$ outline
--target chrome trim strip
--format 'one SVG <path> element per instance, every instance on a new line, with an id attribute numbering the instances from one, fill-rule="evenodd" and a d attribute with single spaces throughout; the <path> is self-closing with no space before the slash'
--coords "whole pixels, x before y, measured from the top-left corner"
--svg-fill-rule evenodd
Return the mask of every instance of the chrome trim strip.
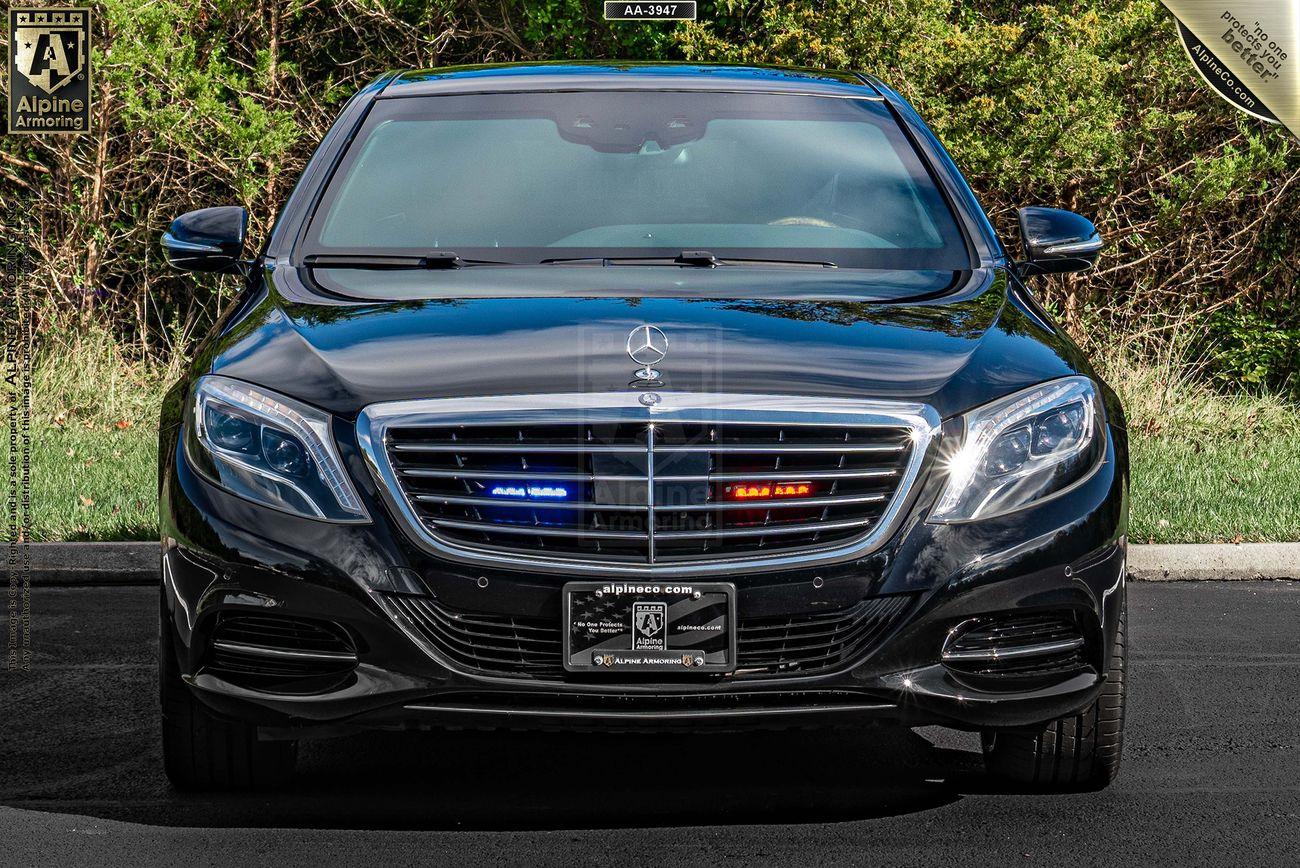
<path id="1" fill-rule="evenodd" d="M 179 253 L 208 254 L 222 254 L 223 250 L 219 246 L 181 240 L 176 237 L 168 230 L 163 235 L 161 241 L 163 247 L 169 251 Z"/>
<path id="2" fill-rule="evenodd" d="M 230 652 L 243 653 L 275 658 L 322 660 L 356 662 L 357 658 L 355 654 L 346 652 L 310 651 L 301 651 L 273 648 L 221 640 L 217 640 L 212 643 L 213 647 Z"/>
<path id="3" fill-rule="evenodd" d="M 941 656 L 944 661 L 996 661 L 1038 656 L 1076 649 L 1085 643 L 1081 636 L 1072 639 L 1018 646 L 1005 649 L 973 650 L 969 651 L 943 651 Z"/>
<path id="4" fill-rule="evenodd" d="M 759 708 L 721 708 L 696 710 L 661 709 L 626 711 L 579 709 L 499 708 L 457 705 L 413 704 L 404 706 L 404 710 L 416 712 L 494 715 L 513 717 L 572 718 L 618 720 L 645 720 L 654 719 L 677 720 L 714 720 L 721 718 L 775 717 L 806 714 L 819 716 L 828 714 L 894 712 L 898 706 L 888 703 L 857 703 Z"/>
<path id="5" fill-rule="evenodd" d="M 649 407 L 640 404 L 638 392 L 532 394 L 400 401 L 370 405 L 359 414 L 356 425 L 358 443 L 383 498 L 395 516 L 400 516 L 417 543 L 429 553 L 462 562 L 491 565 L 499 568 L 570 575 L 704 575 L 725 572 L 782 570 L 861 557 L 878 548 L 895 530 L 941 423 L 937 412 L 926 404 L 782 395 L 759 395 L 727 393 L 659 392 L 661 402 Z M 910 429 L 914 447 L 894 494 L 879 518 L 862 537 L 821 549 L 727 558 L 656 563 L 613 562 L 495 550 L 442 539 L 421 519 L 400 486 L 384 445 L 388 429 L 395 426 L 482 425 L 612 422 L 651 422 L 655 420 L 775 425 L 905 427 Z M 509 532 L 510 525 L 494 525 L 492 530 Z M 520 528 L 521 532 L 536 533 L 537 528 Z"/>
<path id="6" fill-rule="evenodd" d="M 1057 244 L 1047 248 L 1043 252 L 1048 255 L 1061 255 L 1086 254 L 1099 252 L 1104 246 L 1104 241 L 1098 238 L 1086 240 Z"/>
<path id="7" fill-rule="evenodd" d="M 656 522 L 655 507 L 655 483 L 654 466 L 655 450 L 654 446 L 655 436 L 655 424 L 650 422 L 647 426 L 646 447 L 647 462 L 646 483 L 646 498 L 647 520 L 646 536 L 647 544 L 647 560 L 650 565 L 655 563 L 655 526 Z"/>

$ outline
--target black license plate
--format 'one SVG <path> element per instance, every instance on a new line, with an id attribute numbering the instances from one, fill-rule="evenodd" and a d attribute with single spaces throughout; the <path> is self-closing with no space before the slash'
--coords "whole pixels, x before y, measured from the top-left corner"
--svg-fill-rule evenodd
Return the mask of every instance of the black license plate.
<path id="1" fill-rule="evenodd" d="M 611 673 L 630 672 L 704 673 L 731 672 L 736 667 L 735 613 L 735 586 L 727 582 L 568 582 L 563 589 L 564 667 L 571 672 Z"/>

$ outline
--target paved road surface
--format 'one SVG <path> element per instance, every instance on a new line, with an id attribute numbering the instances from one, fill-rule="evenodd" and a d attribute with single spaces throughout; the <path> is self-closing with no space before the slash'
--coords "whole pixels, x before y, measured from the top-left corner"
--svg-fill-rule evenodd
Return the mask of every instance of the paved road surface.
<path id="1" fill-rule="evenodd" d="M 274 864 L 431 861 L 624 865 L 633 863 L 978 864 L 1300 864 L 1300 584 L 1269 583 L 1131 585 L 1132 689 L 1125 764 L 1119 781 L 1105 793 L 1041 797 L 999 789 L 983 776 L 974 737 L 938 729 L 892 735 L 869 729 L 735 735 L 371 734 L 306 746 L 296 789 L 273 796 L 181 796 L 161 776 L 155 715 L 153 590 L 142 588 L 37 589 L 32 602 L 37 665 L 31 674 L 0 673 L 0 864 L 133 862 Z"/>

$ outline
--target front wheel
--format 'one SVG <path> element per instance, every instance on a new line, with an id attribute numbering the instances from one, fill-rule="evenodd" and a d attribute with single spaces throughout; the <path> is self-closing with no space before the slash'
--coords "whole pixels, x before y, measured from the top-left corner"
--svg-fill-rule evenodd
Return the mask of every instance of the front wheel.
<path id="1" fill-rule="evenodd" d="M 268 789 L 284 785 L 293 777 L 298 745 L 292 741 L 259 741 L 256 726 L 220 717 L 195 697 L 190 688 L 182 681 L 173 648 L 172 629 L 164 610 L 161 626 L 159 648 L 159 669 L 164 771 L 174 786 L 186 790 Z"/>
<path id="2" fill-rule="evenodd" d="M 987 770 L 999 777 L 1044 788 L 1062 790 L 1094 790 L 1107 787 L 1118 774 L 1122 750 L 1125 701 L 1125 648 L 1126 602 L 1121 611 L 1106 682 L 1096 701 L 1079 713 L 1059 718 L 1034 731 L 983 731 L 981 741 Z"/>

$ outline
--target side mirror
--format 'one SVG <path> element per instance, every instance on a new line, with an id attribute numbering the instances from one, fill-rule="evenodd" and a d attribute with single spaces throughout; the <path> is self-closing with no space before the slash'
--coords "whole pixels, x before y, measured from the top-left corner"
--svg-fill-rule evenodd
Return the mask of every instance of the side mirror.
<path id="1" fill-rule="evenodd" d="M 1104 245 L 1102 238 L 1091 221 L 1070 211 L 1044 207 L 1023 207 L 1017 212 L 1023 240 L 1025 259 L 1020 265 L 1022 275 L 1045 274 L 1084 271 L 1092 266 Z"/>
<path id="2" fill-rule="evenodd" d="M 177 269 L 196 272 L 237 273 L 241 272 L 241 257 L 246 240 L 248 213 L 244 208 L 237 206 L 220 206 L 188 212 L 175 219 L 161 240 L 169 263 Z"/>

